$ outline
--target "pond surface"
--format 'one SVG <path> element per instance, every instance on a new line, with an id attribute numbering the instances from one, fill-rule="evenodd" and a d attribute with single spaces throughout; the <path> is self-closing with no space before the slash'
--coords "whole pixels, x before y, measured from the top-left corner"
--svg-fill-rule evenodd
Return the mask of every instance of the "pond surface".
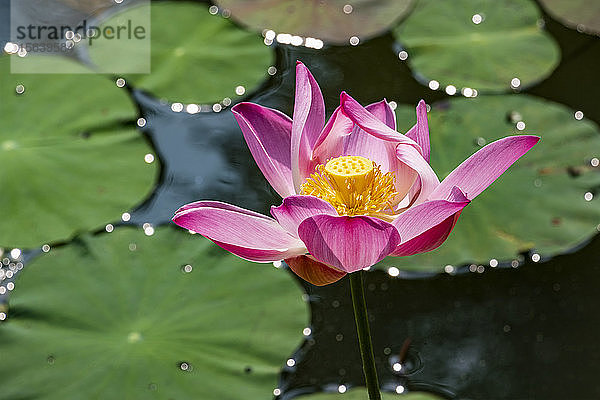
<path id="1" fill-rule="evenodd" d="M 600 384 L 597 379 L 600 356 L 600 298 L 596 288 L 600 286 L 600 237 L 595 237 L 566 253 L 548 259 L 532 250 L 490 266 L 479 260 L 449 269 L 449 273 L 403 272 L 391 275 L 382 269 L 367 273 L 367 301 L 371 315 L 374 345 L 382 387 L 393 393 L 400 385 L 408 391 L 426 391 L 457 399 L 600 399 Z M 258 171 L 229 109 L 196 113 L 173 112 L 172 105 L 133 85 L 125 87 L 138 110 L 138 117 L 123 123 L 131 128 L 136 124 L 153 148 L 161 167 L 159 179 L 150 197 L 140 203 L 123 224 L 160 226 L 168 223 L 174 211 L 183 204 L 201 199 L 221 200 L 265 213 L 280 201 Z M 321 85 L 329 113 L 338 103 L 339 92 L 345 90 L 366 105 L 385 97 L 401 105 L 414 105 L 420 98 L 442 107 L 450 97 L 441 90 L 433 91 L 417 79 L 406 63 L 397 64 L 399 47 L 391 31 L 356 46 L 327 46 L 320 50 L 274 43 L 276 73 L 253 91 L 242 98 L 292 114 L 295 64 L 299 59 L 309 67 Z M 310 304 L 310 326 L 304 342 L 292 356 L 295 362 L 283 368 L 279 380 L 279 400 L 324 390 L 337 391 L 340 384 L 349 388 L 363 384 L 347 278 L 321 289 L 301 282 Z M 600 38 L 566 28 L 545 13 L 545 28 L 560 46 L 561 62 L 547 79 L 520 90 L 584 112 L 585 118 L 600 124 L 600 111 L 596 98 L 600 90 L 597 67 L 600 60 Z M 25 251 L 25 271 L 29 260 L 40 251 Z M 518 192 L 512 200 L 520 201 Z M 4 286 L 15 279 L 5 279 Z M 0 300 L 9 301 L 6 293 Z"/>

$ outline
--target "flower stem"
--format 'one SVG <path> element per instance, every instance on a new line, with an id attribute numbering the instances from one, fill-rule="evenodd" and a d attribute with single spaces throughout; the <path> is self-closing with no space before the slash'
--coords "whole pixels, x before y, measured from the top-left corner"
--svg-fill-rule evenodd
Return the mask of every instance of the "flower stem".
<path id="1" fill-rule="evenodd" d="M 372 346 L 366 303 L 364 294 L 363 275 L 364 271 L 358 271 L 350 274 L 349 273 L 354 312 L 364 373 L 366 386 L 370 400 L 381 400 L 380 392 Z"/>

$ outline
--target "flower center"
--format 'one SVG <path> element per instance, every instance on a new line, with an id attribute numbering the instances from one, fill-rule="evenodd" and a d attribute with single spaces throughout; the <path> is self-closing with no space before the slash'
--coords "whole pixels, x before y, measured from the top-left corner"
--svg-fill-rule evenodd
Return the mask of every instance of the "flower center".
<path id="1" fill-rule="evenodd" d="M 320 198 L 332 204 L 337 211 L 339 215 L 363 215 L 376 214 L 387 208 L 392 212 L 391 202 L 397 194 L 394 183 L 395 178 L 392 172 L 382 173 L 377 165 L 369 159 L 359 156 L 342 156 L 330 160 L 324 165 L 320 164 L 316 168 L 316 172 L 312 174 L 301 187 L 302 193 Z"/>

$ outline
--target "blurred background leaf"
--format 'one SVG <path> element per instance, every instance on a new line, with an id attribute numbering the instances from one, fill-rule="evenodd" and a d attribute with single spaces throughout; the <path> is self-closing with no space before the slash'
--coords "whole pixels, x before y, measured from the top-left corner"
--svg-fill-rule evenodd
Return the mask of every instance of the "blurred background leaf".
<path id="1" fill-rule="evenodd" d="M 2 95 L 0 106 L 0 157 L 2 164 L 0 171 L 1 190 L 7 195 L 0 196 L 0 244 L 27 248 L 67 239 L 77 231 L 97 229 L 137 204 L 148 194 L 154 183 L 156 172 L 155 163 L 149 165 L 143 159 L 152 150 L 131 124 L 126 123 L 135 116 L 135 109 L 126 92 L 103 76 L 84 74 L 8 74 L 10 56 L 0 56 L 0 88 Z M 43 62 L 74 63 L 57 57 L 28 57 L 26 61 L 30 63 Z"/>
<path id="2" fill-rule="evenodd" d="M 228 14 L 239 23 L 255 31 L 272 30 L 277 33 L 296 35 L 320 39 L 330 44 L 341 45 L 349 45 L 351 37 L 355 36 L 361 40 L 365 40 L 389 29 L 391 25 L 407 15 L 411 10 L 415 0 L 331 0 L 327 1 L 293 0 L 272 1 L 268 0 L 217 0 L 216 3 L 222 8 L 223 12 Z"/>
<path id="3" fill-rule="evenodd" d="M 158 229 L 153 236 L 146 236 L 142 230 L 125 227 L 96 236 L 85 236 L 34 261 L 21 276 L 18 289 L 11 299 L 11 317 L 0 329 L 0 374 L 10 377 L 10 385 L 3 385 L 0 399 L 32 398 L 41 399 L 141 399 L 194 398 L 210 400 L 266 399 L 273 393 L 279 370 L 302 337 L 302 329 L 307 325 L 307 309 L 294 282 L 285 271 L 273 268 L 272 264 L 257 264 L 242 260 L 222 250 L 204 238 L 168 228 Z"/>
<path id="4" fill-rule="evenodd" d="M 458 88 L 467 87 L 482 91 L 496 91 L 509 89 L 513 78 L 519 78 L 521 85 L 528 85 L 540 81 L 551 73 L 560 61 L 560 51 L 552 37 L 544 31 L 540 23 L 541 15 L 534 2 L 527 0 L 457 0 L 451 1 L 419 0 L 413 13 L 393 31 L 398 41 L 406 47 L 409 64 L 420 79 L 426 82 L 436 80 L 444 87 L 451 84 Z"/>
<path id="5" fill-rule="evenodd" d="M 220 15 L 210 15 L 208 6 L 191 2 L 168 1 L 152 3 L 151 18 L 151 74 L 127 74 L 123 77 L 137 88 L 151 92 L 156 96 L 174 102 L 197 103 L 217 103 L 226 97 L 235 98 L 257 88 L 269 76 L 267 70 L 273 63 L 273 55 L 269 48 L 265 46 L 260 35 L 242 30 L 230 21 Z M 105 69 L 112 58 L 120 54 L 114 54 L 114 45 L 109 41 L 99 41 L 90 46 L 91 59 L 98 65 Z M 141 11 L 135 7 L 110 18 L 101 26 L 118 26 L 120 21 L 127 21 L 129 14 L 137 15 Z M 131 56 L 126 48 L 120 58 Z"/>

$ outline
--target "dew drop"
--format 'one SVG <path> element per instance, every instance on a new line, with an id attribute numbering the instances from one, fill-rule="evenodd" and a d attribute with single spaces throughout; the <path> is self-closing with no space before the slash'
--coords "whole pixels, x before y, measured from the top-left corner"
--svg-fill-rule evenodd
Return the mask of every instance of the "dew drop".
<path id="1" fill-rule="evenodd" d="M 246 91 L 245 87 L 240 85 L 235 88 L 235 93 L 240 96 L 244 94 Z"/>

